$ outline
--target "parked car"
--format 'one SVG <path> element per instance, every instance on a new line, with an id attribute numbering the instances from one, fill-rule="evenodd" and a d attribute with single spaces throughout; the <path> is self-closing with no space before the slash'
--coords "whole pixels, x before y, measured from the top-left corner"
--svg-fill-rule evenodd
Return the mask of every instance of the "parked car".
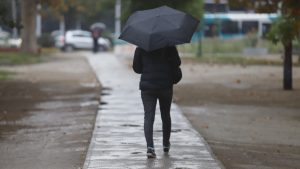
<path id="1" fill-rule="evenodd" d="M 5 31 L 0 28 L 0 48 L 20 48 L 22 40 L 19 38 L 11 38 L 11 37 L 10 33 Z"/>
<path id="2" fill-rule="evenodd" d="M 71 31 L 67 31 L 63 37 L 63 35 L 59 35 L 55 37 L 55 45 L 58 49 L 59 48 L 64 51 L 72 51 L 76 49 L 82 49 L 91 50 L 93 47 L 93 41 L 91 33 L 92 32 L 80 30 L 69 30 Z M 109 40 L 105 38 L 101 37 L 98 40 L 99 47 L 100 51 L 104 51 L 108 50 L 111 46 L 111 44 Z"/>
<path id="3" fill-rule="evenodd" d="M 7 47 L 8 46 L 8 42 L 9 36 L 10 36 L 8 32 L 2 31 L 0 28 L 0 47 Z"/>
<path id="4" fill-rule="evenodd" d="M 10 48 L 20 48 L 21 47 L 22 39 L 20 38 L 9 38 L 8 40 L 8 44 Z"/>

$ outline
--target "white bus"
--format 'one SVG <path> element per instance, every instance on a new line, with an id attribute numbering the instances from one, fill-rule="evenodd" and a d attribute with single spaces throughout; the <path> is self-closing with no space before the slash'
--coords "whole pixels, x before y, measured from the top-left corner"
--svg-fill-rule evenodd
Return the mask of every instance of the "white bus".
<path id="1" fill-rule="evenodd" d="M 204 14 L 204 29 L 202 33 L 200 33 L 206 37 L 218 36 L 223 39 L 233 38 L 238 37 L 242 37 L 244 36 L 251 31 L 255 30 L 257 32 L 257 36 L 262 37 L 266 36 L 265 35 L 268 31 L 272 22 L 277 18 L 278 18 L 278 14 L 269 14 L 247 13 L 218 13 L 214 14 L 210 13 L 211 14 Z"/>

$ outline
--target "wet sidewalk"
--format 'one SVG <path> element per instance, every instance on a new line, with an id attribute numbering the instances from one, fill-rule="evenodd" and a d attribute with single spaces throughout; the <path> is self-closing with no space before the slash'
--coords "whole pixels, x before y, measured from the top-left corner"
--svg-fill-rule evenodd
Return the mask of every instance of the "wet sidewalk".
<path id="1" fill-rule="evenodd" d="M 95 54 L 86 53 L 88 60 L 95 72 L 103 87 L 101 99 L 101 103 L 97 117 L 92 139 L 84 165 L 84 169 L 143 169 L 147 168 L 168 169 L 218 169 L 222 167 L 211 153 L 209 148 L 201 136 L 194 130 L 176 105 L 172 104 L 171 114 L 172 118 L 171 149 L 168 156 L 164 154 L 162 148 L 162 133 L 161 126 L 160 111 L 156 110 L 156 118 L 154 126 L 154 140 L 157 157 L 156 159 L 147 159 L 145 142 L 143 130 L 143 109 L 140 96 L 140 92 L 138 89 L 139 76 L 133 73 L 126 65 L 121 63 L 112 53 L 105 53 L 94 55 Z"/>

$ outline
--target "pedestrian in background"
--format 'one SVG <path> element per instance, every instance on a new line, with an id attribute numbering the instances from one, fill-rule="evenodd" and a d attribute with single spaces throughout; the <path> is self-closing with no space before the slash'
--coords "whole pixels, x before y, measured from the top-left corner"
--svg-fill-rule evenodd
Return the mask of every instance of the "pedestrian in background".
<path id="1" fill-rule="evenodd" d="M 98 52 L 99 48 L 98 39 L 100 38 L 101 34 L 101 30 L 97 28 L 98 29 L 93 29 L 91 30 L 93 41 L 93 52 L 96 53 Z"/>
<path id="2" fill-rule="evenodd" d="M 99 49 L 99 45 L 98 41 L 101 36 L 102 36 L 102 32 L 106 29 L 106 25 L 105 24 L 100 22 L 97 22 L 93 24 L 90 27 L 90 28 L 93 40 L 93 52 L 96 53 L 97 53 Z"/>
<path id="3" fill-rule="evenodd" d="M 156 157 L 153 140 L 153 123 L 154 123 L 157 100 L 159 101 L 161 115 L 163 126 L 162 124 L 163 134 L 163 152 L 168 153 L 170 149 L 171 121 L 170 111 L 173 93 L 173 85 L 177 83 L 181 80 L 182 76 L 181 69 L 180 70 L 181 61 L 177 50 L 175 46 L 161 48 L 150 52 L 149 52 L 139 47 L 136 48 L 134 56 L 133 65 L 133 69 L 136 73 L 141 74 L 141 77 L 139 87 L 141 91 L 141 96 L 144 108 L 144 132 L 147 144 L 147 158 L 154 158 Z"/>

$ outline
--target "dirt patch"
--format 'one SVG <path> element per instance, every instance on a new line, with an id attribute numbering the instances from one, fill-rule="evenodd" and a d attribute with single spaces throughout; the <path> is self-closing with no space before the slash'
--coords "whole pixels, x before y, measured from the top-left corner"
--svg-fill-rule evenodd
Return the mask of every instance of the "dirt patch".
<path id="1" fill-rule="evenodd" d="M 95 118 L 99 103 L 100 87 L 93 72 L 90 68 L 84 57 L 79 54 L 73 53 L 68 54 L 59 54 L 42 58 L 42 62 L 38 64 L 21 66 L 7 67 L 1 68 L 18 74 L 12 80 L 0 82 L 0 152 L 6 155 L 1 157 L 0 162 L 0 166 L 4 168 L 19 169 L 35 169 L 44 168 L 77 169 L 82 167 L 92 133 Z"/>
<path id="2" fill-rule="evenodd" d="M 294 67 L 294 91 L 282 91 L 282 67 L 278 66 L 251 66 L 227 65 L 201 64 L 184 60 L 182 65 L 184 78 L 181 83 L 175 87 L 175 100 L 181 107 L 184 113 L 198 132 L 202 134 L 208 142 L 218 159 L 224 163 L 225 167 L 231 169 L 298 169 L 300 165 L 300 134 L 299 130 L 300 124 L 299 104 L 300 96 L 300 67 Z"/>

